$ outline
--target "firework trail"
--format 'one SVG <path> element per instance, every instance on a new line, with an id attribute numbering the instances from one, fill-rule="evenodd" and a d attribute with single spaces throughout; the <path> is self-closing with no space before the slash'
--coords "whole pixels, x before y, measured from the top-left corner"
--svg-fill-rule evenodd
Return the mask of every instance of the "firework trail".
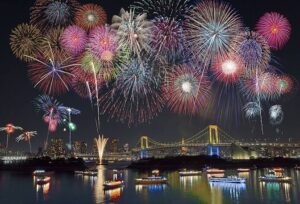
<path id="1" fill-rule="evenodd" d="M 96 143 L 98 151 L 99 161 L 100 166 L 102 163 L 103 154 L 105 149 L 106 143 L 107 145 L 108 138 L 104 138 L 103 134 L 100 138 L 100 134 L 97 139 L 96 137 L 95 139 L 94 139 Z"/>
<path id="2" fill-rule="evenodd" d="M 23 141 L 28 141 L 29 145 L 30 153 L 32 153 L 31 142 L 32 137 L 36 136 L 37 135 L 37 131 L 26 131 L 24 132 L 16 138 L 17 143 L 18 142 Z"/>

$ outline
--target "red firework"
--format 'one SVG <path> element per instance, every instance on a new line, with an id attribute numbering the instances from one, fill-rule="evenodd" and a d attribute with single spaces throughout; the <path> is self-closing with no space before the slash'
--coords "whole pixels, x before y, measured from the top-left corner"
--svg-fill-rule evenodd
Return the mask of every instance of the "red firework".
<path id="1" fill-rule="evenodd" d="M 87 31 L 89 31 L 96 27 L 97 26 L 103 25 L 106 23 L 107 19 L 107 15 L 105 11 L 101 6 L 94 4 L 85 4 L 78 9 L 75 15 L 75 24 L 81 27 Z"/>
<path id="2" fill-rule="evenodd" d="M 205 75 L 189 65 L 185 64 L 186 65 L 180 65 L 176 67 L 173 71 L 167 74 L 165 82 L 163 88 L 164 95 L 168 105 L 172 111 L 182 114 L 190 115 L 198 113 L 203 107 L 207 104 L 210 93 L 210 83 Z"/>
<path id="3" fill-rule="evenodd" d="M 271 12 L 263 15 L 259 20 L 256 26 L 256 28 L 257 32 L 264 36 L 268 43 L 270 47 L 276 50 L 280 49 L 286 44 L 289 39 L 291 31 L 291 26 L 287 18 L 280 14 L 275 12 Z"/>
<path id="4" fill-rule="evenodd" d="M 12 124 L 8 124 L 7 123 L 6 128 L 5 130 L 7 134 L 11 134 L 15 132 L 15 126 Z"/>
<path id="5" fill-rule="evenodd" d="M 217 80 L 224 82 L 228 84 L 236 83 L 240 78 L 243 73 L 244 73 L 245 69 L 241 60 L 236 54 L 230 54 L 227 56 L 219 56 L 214 59 L 212 67 L 212 70 Z"/>
<path id="6" fill-rule="evenodd" d="M 87 37 L 87 33 L 81 28 L 77 26 L 73 25 L 67 27 L 62 34 L 61 37 L 60 41 L 63 48 L 70 54 L 75 56 L 81 54 L 84 50 L 87 43 L 88 38 Z"/>
<path id="7" fill-rule="evenodd" d="M 74 77 L 70 70 L 75 66 L 72 62 L 72 58 L 68 57 L 62 52 L 52 53 L 53 57 L 49 59 L 44 56 L 40 55 L 35 58 L 31 58 L 35 60 L 29 64 L 28 75 L 30 79 L 33 83 L 35 88 L 36 87 L 45 93 L 49 95 L 57 95 L 68 91 L 73 77 Z"/>
<path id="8" fill-rule="evenodd" d="M 276 86 L 275 86 L 279 94 L 285 94 L 290 93 L 293 87 L 293 83 L 294 84 L 292 79 L 287 75 L 282 75 L 277 77 L 275 82 Z"/>

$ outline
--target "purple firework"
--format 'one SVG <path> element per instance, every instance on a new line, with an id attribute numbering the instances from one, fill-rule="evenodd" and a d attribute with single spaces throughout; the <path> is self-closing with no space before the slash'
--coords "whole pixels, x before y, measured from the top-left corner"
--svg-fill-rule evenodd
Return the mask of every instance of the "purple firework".
<path id="1" fill-rule="evenodd" d="M 84 50 L 87 43 L 88 38 L 87 37 L 87 33 L 83 29 L 78 26 L 74 25 L 67 27 L 62 34 L 61 39 L 61 44 L 64 49 L 72 55 L 74 55 L 76 56 L 82 53 Z"/>

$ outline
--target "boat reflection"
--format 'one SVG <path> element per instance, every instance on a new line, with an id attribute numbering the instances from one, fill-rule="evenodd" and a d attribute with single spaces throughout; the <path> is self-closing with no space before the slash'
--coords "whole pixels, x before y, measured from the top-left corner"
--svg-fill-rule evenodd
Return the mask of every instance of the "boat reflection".
<path id="1" fill-rule="evenodd" d="M 198 183 L 201 178 L 201 176 L 199 175 L 195 175 L 197 176 L 187 176 L 181 177 L 179 178 L 180 182 L 180 186 L 182 186 L 184 190 L 186 190 L 191 189 L 194 185 Z"/>
<path id="2" fill-rule="evenodd" d="M 220 191 L 224 194 L 228 194 L 231 199 L 235 200 L 239 200 L 239 198 L 242 192 L 246 191 L 246 184 L 244 183 L 227 183 L 220 182 L 216 183 L 209 183 L 210 189 L 211 187 L 212 196 L 214 196 L 214 194 L 220 195 Z"/>
<path id="3" fill-rule="evenodd" d="M 273 182 L 261 182 L 259 186 L 260 188 L 261 195 L 260 196 L 262 200 L 274 200 L 278 199 L 282 196 L 283 196 L 287 204 L 291 202 L 291 183 Z"/>
<path id="4" fill-rule="evenodd" d="M 118 200 L 121 196 L 122 190 L 123 192 L 123 187 L 119 187 L 121 188 L 110 189 L 112 190 L 106 190 L 104 191 L 105 195 L 105 199 L 112 201 Z"/>
<path id="5" fill-rule="evenodd" d="M 146 191 L 153 192 L 164 191 L 166 189 L 167 185 L 168 184 L 164 184 L 148 185 L 141 185 L 137 184 L 136 186 L 135 184 L 135 188 L 136 192 L 141 192 Z"/>
<path id="6" fill-rule="evenodd" d="M 48 198 L 48 197 L 50 190 L 50 182 L 42 185 L 36 184 L 36 198 L 38 202 L 39 200 L 39 195 L 42 191 L 43 199 L 43 200 L 47 200 Z"/>

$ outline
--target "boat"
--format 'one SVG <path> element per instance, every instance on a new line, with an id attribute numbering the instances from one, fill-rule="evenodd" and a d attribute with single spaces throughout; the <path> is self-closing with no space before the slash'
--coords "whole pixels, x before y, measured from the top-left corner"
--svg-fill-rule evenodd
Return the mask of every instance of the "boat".
<path id="1" fill-rule="evenodd" d="M 54 174 L 54 172 L 52 171 L 39 170 L 35 170 L 32 174 L 34 175 L 32 176 L 50 176 Z"/>
<path id="2" fill-rule="evenodd" d="M 104 190 L 108 190 L 118 188 L 123 186 L 124 185 L 124 181 L 122 180 L 114 180 L 112 181 L 105 181 L 104 185 L 103 183 Z"/>
<path id="3" fill-rule="evenodd" d="M 281 175 L 276 175 L 274 170 L 271 170 L 268 172 L 269 173 L 263 176 L 260 176 L 259 179 L 260 181 L 271 182 L 289 182 L 293 179 L 290 177 L 284 176 L 283 174 Z"/>
<path id="4" fill-rule="evenodd" d="M 283 172 L 284 170 L 284 169 L 279 167 L 278 169 L 278 167 L 273 169 L 275 172 Z"/>
<path id="5" fill-rule="evenodd" d="M 82 174 L 86 176 L 97 176 L 98 172 L 97 170 L 86 170 L 88 171 L 83 171 L 83 173 Z"/>
<path id="6" fill-rule="evenodd" d="M 150 177 L 140 178 L 135 179 L 135 183 L 137 184 L 144 185 L 150 185 L 161 184 L 165 184 L 167 183 L 167 179 L 166 177 L 158 176 L 148 176 Z"/>
<path id="7" fill-rule="evenodd" d="M 52 177 L 46 176 L 40 176 L 42 177 L 37 177 L 36 179 L 36 183 L 39 185 L 43 185 L 50 182 L 51 178 Z"/>
<path id="8" fill-rule="evenodd" d="M 221 174 L 225 172 L 225 170 L 221 169 L 213 168 L 209 168 L 205 170 L 207 171 L 206 172 L 209 174 Z"/>
<path id="9" fill-rule="evenodd" d="M 250 172 L 250 169 L 248 168 L 238 168 L 237 171 L 240 172 Z"/>
<path id="10" fill-rule="evenodd" d="M 212 177 L 208 178 L 209 183 L 210 182 L 214 182 L 229 183 L 244 183 L 246 182 L 246 178 L 235 176 L 229 176 L 227 177 Z"/>
<path id="11" fill-rule="evenodd" d="M 199 171 L 188 170 L 184 169 L 183 171 L 179 171 L 179 175 L 182 176 L 194 176 L 199 175 L 203 172 Z"/>

